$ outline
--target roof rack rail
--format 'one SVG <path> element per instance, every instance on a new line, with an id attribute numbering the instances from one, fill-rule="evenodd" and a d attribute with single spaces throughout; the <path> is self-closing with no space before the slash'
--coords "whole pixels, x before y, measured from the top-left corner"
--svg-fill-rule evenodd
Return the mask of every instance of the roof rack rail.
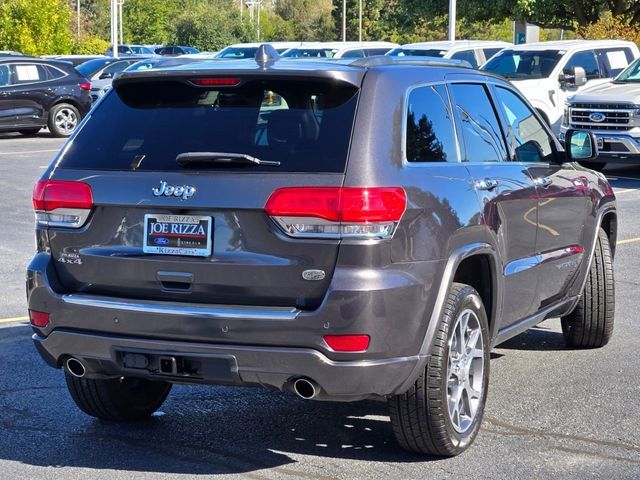
<path id="1" fill-rule="evenodd" d="M 378 66 L 406 64 L 420 66 L 441 66 L 450 67 L 473 68 L 470 63 L 464 60 L 448 59 L 433 57 L 407 56 L 400 57 L 384 55 L 360 58 L 350 63 L 351 66 L 366 67 L 374 67 Z"/>

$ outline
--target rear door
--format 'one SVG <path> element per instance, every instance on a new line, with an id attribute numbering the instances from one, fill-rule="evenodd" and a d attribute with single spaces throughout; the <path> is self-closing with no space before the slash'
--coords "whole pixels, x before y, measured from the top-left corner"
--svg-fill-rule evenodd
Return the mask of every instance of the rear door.
<path id="1" fill-rule="evenodd" d="M 282 187 L 342 186 L 359 89 L 345 82 L 331 80 L 243 78 L 232 77 L 118 84 L 92 113 L 92 118 L 59 158 L 52 178 L 85 182 L 92 188 L 94 208 L 84 227 L 77 229 L 50 228 L 50 245 L 64 291 L 123 297 L 193 302 L 313 308 L 323 301 L 337 258 L 339 240 L 329 235 L 325 238 L 291 238 L 264 210 L 271 193 Z M 303 272 L 315 269 L 313 279 L 304 279 Z M 199 154 L 210 159 L 185 161 Z M 268 165 L 255 165 L 255 159 L 266 161 Z M 305 229 L 303 218 L 294 227 Z"/>
<path id="2" fill-rule="evenodd" d="M 493 237 L 490 241 L 497 246 L 499 256 L 502 260 L 501 270 L 504 277 L 504 288 L 503 311 L 499 328 L 511 325 L 533 313 L 534 309 L 533 303 L 538 271 L 534 268 L 537 225 L 537 202 L 534 185 L 526 167 L 508 162 L 508 155 L 502 130 L 486 86 L 478 83 L 453 83 L 450 87 L 455 106 L 457 122 L 460 128 L 465 152 L 463 158 L 474 182 L 480 202 L 484 207 L 484 222 L 489 228 Z"/>
<path id="3" fill-rule="evenodd" d="M 54 90 L 52 85 L 48 81 L 48 70 L 42 65 L 33 63 L 16 63 L 11 65 L 11 75 L 12 93 L 17 124 L 23 126 L 42 126 L 45 122 L 45 115 L 46 107 L 50 102 L 54 95 Z"/>
<path id="4" fill-rule="evenodd" d="M 541 309 L 560 299 L 577 273 L 584 251 L 584 222 L 589 216 L 588 207 L 592 204 L 586 195 L 589 190 L 587 177 L 570 163 L 559 164 L 556 143 L 551 134 L 535 114 L 516 92 L 498 85 L 495 89 L 495 97 L 503 116 L 514 161 L 527 168 L 536 187 L 538 202 L 538 228 L 536 240 L 537 269 L 540 273 L 536 290 L 536 310 Z"/>

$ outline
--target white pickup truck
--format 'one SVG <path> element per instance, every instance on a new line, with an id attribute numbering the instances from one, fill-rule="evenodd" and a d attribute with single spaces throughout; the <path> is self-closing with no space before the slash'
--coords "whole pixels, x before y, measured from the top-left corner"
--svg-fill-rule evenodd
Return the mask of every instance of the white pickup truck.
<path id="1" fill-rule="evenodd" d="M 629 163 L 640 164 L 640 60 L 639 58 L 613 80 L 584 90 L 569 98 L 566 104 L 560 135 L 562 141 L 565 133 L 569 128 L 589 129 L 596 135 L 600 156 L 588 166 L 600 170 L 609 162 L 614 161 L 622 163 Z"/>
<path id="2" fill-rule="evenodd" d="M 600 84 L 606 84 L 628 66 L 640 53 L 637 46 L 631 42 L 615 40 L 569 40 L 517 45 L 504 49 L 483 65 L 481 69 L 507 78 L 529 101 L 538 111 L 556 134 L 560 132 L 565 103 L 569 97 Z"/>

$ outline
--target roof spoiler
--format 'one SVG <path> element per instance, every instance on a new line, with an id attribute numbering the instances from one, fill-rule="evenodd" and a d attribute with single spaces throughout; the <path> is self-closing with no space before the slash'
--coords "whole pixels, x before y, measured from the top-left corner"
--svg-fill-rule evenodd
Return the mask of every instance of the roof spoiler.
<path id="1" fill-rule="evenodd" d="M 389 65 L 402 65 L 431 66 L 450 67 L 473 68 L 471 64 L 465 60 L 449 59 L 434 57 L 406 56 L 400 57 L 385 55 L 360 58 L 350 63 L 348 65 L 366 68 Z"/>

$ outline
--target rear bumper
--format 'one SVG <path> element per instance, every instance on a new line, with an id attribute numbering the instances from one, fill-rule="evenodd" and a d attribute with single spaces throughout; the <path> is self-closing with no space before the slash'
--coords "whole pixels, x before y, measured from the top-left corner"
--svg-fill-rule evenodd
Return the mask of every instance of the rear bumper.
<path id="1" fill-rule="evenodd" d="M 190 383 L 267 386 L 290 391 L 294 380 L 302 377 L 314 380 L 320 387 L 319 399 L 352 401 L 370 397 L 374 395 L 384 396 L 395 392 L 412 371 L 419 359 L 415 357 L 357 361 L 332 361 L 321 353 L 311 349 L 217 345 L 115 337 L 84 332 L 56 330 L 47 337 L 32 336 L 40 355 L 53 367 L 71 353 L 86 366 L 87 377 L 130 376 L 181 383 Z M 173 358 L 180 362 L 187 362 L 191 369 L 196 364 L 197 373 L 170 372 L 162 373 L 158 363 L 161 358 Z M 125 355 L 136 355 L 139 362 L 135 367 L 130 360 L 128 364 Z"/>
<path id="2" fill-rule="evenodd" d="M 426 279 L 441 278 L 442 262 L 425 262 L 379 272 L 368 270 L 366 283 L 362 271 L 351 269 L 336 269 L 330 288 L 321 306 L 314 311 L 302 311 L 294 308 L 209 305 L 137 300 L 77 294 L 61 295 L 50 254 L 38 253 L 29 266 L 27 274 L 27 295 L 30 309 L 50 313 L 50 324 L 44 328 L 35 328 L 34 342 L 40 354 L 51 366 L 60 367 L 68 357 L 73 356 L 85 364 L 88 376 L 133 376 L 165 380 L 170 382 L 269 386 L 285 390 L 290 389 L 293 380 L 304 377 L 314 380 L 321 388 L 320 398 L 346 401 L 398 393 L 425 359 L 420 353 L 437 293 Z M 334 352 L 324 343 L 323 336 L 328 334 L 368 334 L 371 338 L 369 349 L 361 353 Z M 160 371 L 158 367 L 161 357 L 172 357 L 188 367 L 175 374 Z M 135 362 L 130 355 L 139 355 Z"/>

